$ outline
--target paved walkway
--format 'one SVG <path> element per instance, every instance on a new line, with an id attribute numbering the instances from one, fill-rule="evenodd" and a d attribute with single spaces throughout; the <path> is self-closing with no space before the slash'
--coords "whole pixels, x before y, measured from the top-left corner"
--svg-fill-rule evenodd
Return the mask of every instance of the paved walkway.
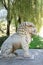
<path id="1" fill-rule="evenodd" d="M 24 58 L 23 55 L 23 51 L 21 50 L 17 50 L 18 54 L 19 52 L 19 57 L 7 58 L 0 58 L 0 65 L 43 65 L 43 49 L 30 49 L 31 58 Z"/>

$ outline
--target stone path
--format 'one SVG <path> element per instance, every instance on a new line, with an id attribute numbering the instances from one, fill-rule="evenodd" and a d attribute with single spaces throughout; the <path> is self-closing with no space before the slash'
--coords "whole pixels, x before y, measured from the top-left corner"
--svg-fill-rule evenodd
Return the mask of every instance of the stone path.
<path id="1" fill-rule="evenodd" d="M 23 50 L 17 50 L 17 51 L 19 55 L 18 57 L 6 58 L 0 58 L 0 65 L 43 65 L 43 49 L 30 49 L 29 52 L 30 50 L 31 57 L 29 58 L 24 58 L 23 55 Z"/>

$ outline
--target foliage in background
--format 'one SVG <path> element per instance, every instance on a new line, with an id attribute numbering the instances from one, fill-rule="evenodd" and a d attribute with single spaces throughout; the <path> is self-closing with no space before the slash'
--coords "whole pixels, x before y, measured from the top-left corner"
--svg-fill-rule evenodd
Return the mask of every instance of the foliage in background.
<path id="1" fill-rule="evenodd" d="M 14 14 L 14 19 L 16 15 L 16 18 L 20 16 L 22 21 L 32 21 L 36 26 L 39 32 L 39 30 L 42 24 L 42 20 L 41 19 L 43 16 L 43 0 L 14 0 L 12 8 L 12 12 L 13 10 L 12 14 Z"/>
<path id="2" fill-rule="evenodd" d="M 14 22 L 17 30 L 18 23 L 24 21 L 29 21 L 33 22 L 36 26 L 39 32 L 39 30 L 42 24 L 42 20 L 41 20 L 43 17 L 43 0 L 2 0 L 2 3 L 6 9 L 8 13 L 7 16 L 7 22 L 8 20 L 7 29 L 7 35 L 10 35 L 8 33 L 10 29 L 9 30 L 10 24 L 12 19 L 14 19 Z M 17 20 L 17 18 L 18 18 L 18 19 Z M 20 20 L 19 21 L 19 19 L 20 19 Z"/>
<path id="3" fill-rule="evenodd" d="M 30 48 L 38 48 L 42 49 L 43 47 L 43 38 L 42 38 L 38 36 L 33 36 L 33 39 L 30 45 Z"/>
<path id="4" fill-rule="evenodd" d="M 0 37 L 0 48 L 2 44 L 8 37 L 9 36 L 3 36 L 5 37 Z"/>

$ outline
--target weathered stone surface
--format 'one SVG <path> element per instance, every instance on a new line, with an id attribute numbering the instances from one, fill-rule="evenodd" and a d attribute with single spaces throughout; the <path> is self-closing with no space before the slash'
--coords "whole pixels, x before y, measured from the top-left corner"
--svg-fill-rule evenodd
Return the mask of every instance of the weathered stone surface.
<path id="1" fill-rule="evenodd" d="M 18 57 L 6 58 L 0 58 L 0 65 L 43 65 L 43 49 L 30 49 L 29 52 L 30 50 L 31 57 L 29 58 L 24 58 L 23 55 L 23 51 L 21 50 L 17 50 L 17 51 L 19 55 Z"/>

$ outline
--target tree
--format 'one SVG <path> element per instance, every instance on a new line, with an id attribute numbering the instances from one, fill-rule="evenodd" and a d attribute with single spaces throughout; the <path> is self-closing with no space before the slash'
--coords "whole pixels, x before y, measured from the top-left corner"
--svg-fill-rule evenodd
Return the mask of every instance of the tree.
<path id="1" fill-rule="evenodd" d="M 11 20 L 14 19 L 15 20 L 14 23 L 15 21 L 16 30 L 17 32 L 17 28 L 19 24 L 21 24 L 22 21 L 31 21 L 35 24 L 38 29 L 39 30 L 42 24 L 41 22 L 41 18 L 43 15 L 43 0 L 2 0 L 3 4 L 7 11 L 8 12 L 7 17 L 7 22 L 8 20 L 7 27 L 7 35 L 9 35 L 9 31 Z"/>
<path id="2" fill-rule="evenodd" d="M 42 12 L 43 8 L 42 10 L 43 6 L 43 0 L 14 0 L 13 5 L 13 9 L 14 17 L 16 14 L 16 18 L 18 16 L 19 17 L 20 16 L 21 21 L 31 21 L 35 24 L 38 29 L 39 30 L 42 24 L 41 21 L 41 17 L 43 13 Z"/>
<path id="3" fill-rule="evenodd" d="M 12 18 L 11 13 L 11 7 L 10 0 L 2 0 L 2 3 L 7 11 L 7 36 L 11 35 L 10 34 L 10 26 Z"/>
<path id="4" fill-rule="evenodd" d="M 11 21 L 13 17 L 13 14 L 16 15 L 13 13 L 12 15 L 12 8 L 13 2 L 16 0 L 2 0 L 2 3 L 7 11 L 7 36 L 11 35 L 10 34 L 10 27 Z M 18 25 L 16 20 L 16 16 L 14 17 L 15 21 L 16 30 L 17 32 L 17 27 Z M 19 25 L 21 23 L 21 19 L 19 15 L 18 21 Z M 13 7 L 14 9 L 14 6 Z"/>
<path id="5" fill-rule="evenodd" d="M 33 14 L 33 18 L 32 18 L 35 24 L 36 24 L 36 26 L 38 28 L 38 32 L 39 31 L 42 25 L 42 21 L 41 20 L 43 13 L 42 13 L 43 4 L 42 4 L 43 3 L 42 1 L 43 1 L 43 0 L 33 0 L 35 2 L 33 4 L 34 7 L 33 7 L 33 12 L 34 14 Z M 35 6 L 34 5 L 35 5 Z M 42 15 L 41 15 L 42 14 Z"/>

